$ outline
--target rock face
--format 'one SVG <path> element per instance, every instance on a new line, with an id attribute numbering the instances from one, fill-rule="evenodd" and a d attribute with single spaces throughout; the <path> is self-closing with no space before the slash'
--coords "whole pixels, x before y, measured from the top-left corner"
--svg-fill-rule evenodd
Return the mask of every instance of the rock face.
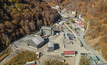
<path id="1" fill-rule="evenodd" d="M 39 30 L 42 25 L 52 25 L 58 18 L 59 20 L 59 15 L 56 10 L 52 9 L 44 0 L 0 0 L 0 49 L 6 46 L 7 46 L 13 41 L 19 38 L 29 34 L 37 30 Z"/>
<path id="2" fill-rule="evenodd" d="M 99 51 L 102 51 L 103 56 L 107 61 L 107 0 L 65 0 L 61 3 L 60 1 L 60 6 L 63 7 L 63 6 L 69 10 L 73 11 L 77 11 L 78 14 L 81 14 L 86 21 L 87 22 L 91 23 L 89 24 L 89 28 L 87 34 L 86 32 L 85 40 L 89 46 Z M 54 4 L 56 3 L 50 2 Z M 54 1 L 58 2 L 55 0 L 54 0 Z"/>

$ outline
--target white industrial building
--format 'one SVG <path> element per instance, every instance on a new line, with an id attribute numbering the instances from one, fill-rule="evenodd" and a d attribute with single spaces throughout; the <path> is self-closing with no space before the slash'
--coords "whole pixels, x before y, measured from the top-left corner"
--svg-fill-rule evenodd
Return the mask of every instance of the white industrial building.
<path id="1" fill-rule="evenodd" d="M 49 42 L 48 45 L 48 52 L 54 52 L 54 43 L 53 42 Z"/>

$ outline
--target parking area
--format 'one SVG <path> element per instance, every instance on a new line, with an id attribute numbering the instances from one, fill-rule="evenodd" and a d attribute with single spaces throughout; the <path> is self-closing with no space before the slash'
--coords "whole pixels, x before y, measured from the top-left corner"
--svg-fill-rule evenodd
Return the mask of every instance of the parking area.
<path id="1" fill-rule="evenodd" d="M 82 43 L 77 39 L 79 38 L 75 38 L 77 37 L 73 35 L 75 34 L 70 33 L 72 32 L 68 30 L 66 26 L 63 27 L 64 35 L 65 36 L 67 37 L 63 39 L 65 40 L 64 41 L 65 49 L 67 49 L 71 50 L 76 51 L 76 55 L 74 59 L 75 60 L 73 65 L 79 65 L 79 62 L 81 57 L 81 53 L 89 53 L 83 46 L 82 48 L 80 43 Z M 71 63 L 70 65 L 72 65 Z M 73 61 L 73 60 L 72 59 L 72 61 Z"/>
<path id="2" fill-rule="evenodd" d="M 75 37 L 74 34 L 69 31 L 65 25 L 63 28 L 64 32 L 64 36 L 66 36 L 66 38 L 64 40 L 65 48 L 77 51 L 81 53 L 84 52 L 88 52 L 83 46 L 82 48 L 80 43 L 82 43 L 78 40 L 79 39 Z M 69 37 L 70 37 L 70 38 L 69 39 Z M 85 51 L 82 51 L 83 50 Z"/>

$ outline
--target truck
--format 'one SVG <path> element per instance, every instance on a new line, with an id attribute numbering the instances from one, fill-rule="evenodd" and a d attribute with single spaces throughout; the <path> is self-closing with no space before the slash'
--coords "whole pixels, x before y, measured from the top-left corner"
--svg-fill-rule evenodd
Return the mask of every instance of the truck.
<path id="1" fill-rule="evenodd" d="M 43 54 L 40 52 L 36 52 L 37 56 L 37 58 L 40 58 Z"/>

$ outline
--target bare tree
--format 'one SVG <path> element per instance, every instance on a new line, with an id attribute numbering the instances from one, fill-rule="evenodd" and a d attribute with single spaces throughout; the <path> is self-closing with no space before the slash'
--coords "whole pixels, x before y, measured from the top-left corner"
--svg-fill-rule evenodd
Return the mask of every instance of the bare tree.
<path id="1" fill-rule="evenodd" d="M 37 24 L 39 27 L 42 26 L 43 23 L 42 20 L 37 20 Z"/>
<path id="2" fill-rule="evenodd" d="M 34 31 L 35 29 L 35 22 L 30 22 L 29 25 L 31 31 Z"/>
<path id="3" fill-rule="evenodd" d="M 19 30 L 21 37 L 24 36 L 24 32 L 22 28 L 19 29 Z"/>
<path id="4" fill-rule="evenodd" d="M 28 26 L 25 26 L 25 30 L 26 34 L 30 34 L 30 30 Z"/>

